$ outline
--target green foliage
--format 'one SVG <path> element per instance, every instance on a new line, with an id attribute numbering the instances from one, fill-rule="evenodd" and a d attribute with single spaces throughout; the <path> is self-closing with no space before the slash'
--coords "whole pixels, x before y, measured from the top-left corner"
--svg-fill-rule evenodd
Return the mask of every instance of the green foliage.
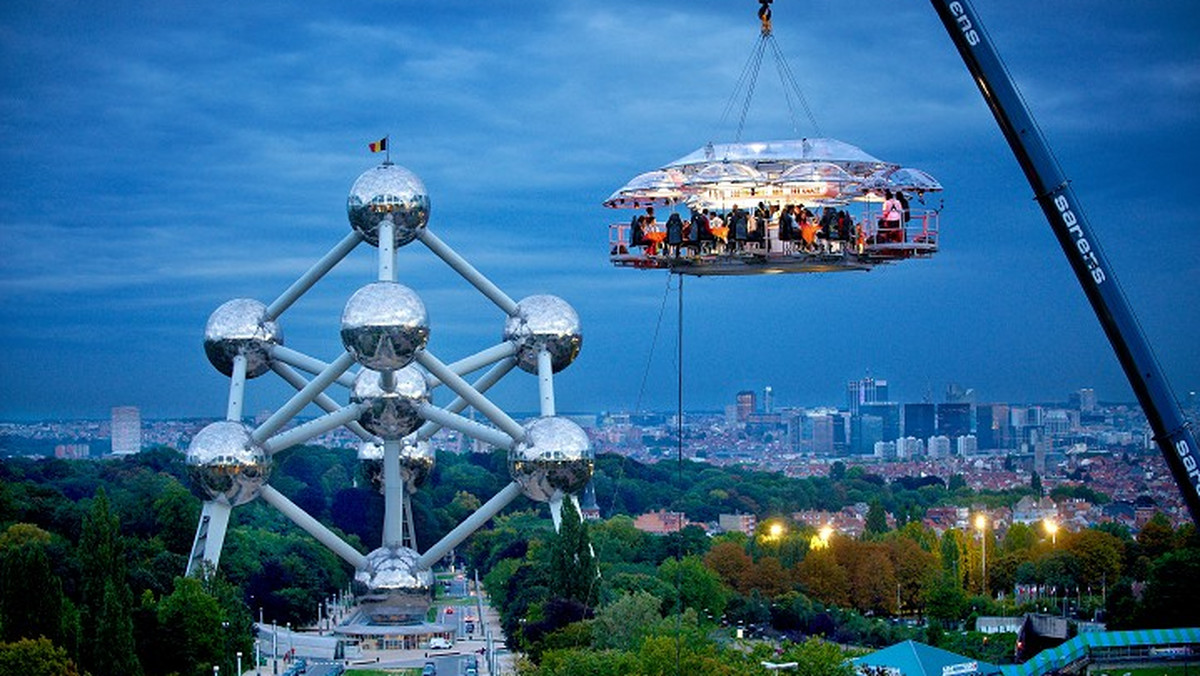
<path id="1" fill-rule="evenodd" d="M 597 583 L 599 572 L 591 550 L 586 524 L 582 522 L 572 499 L 563 499 L 560 530 L 551 543 L 550 576 L 551 593 L 556 597 L 575 601 L 585 606 L 594 606 L 598 592 Z"/>
<path id="2" fill-rule="evenodd" d="M 119 519 L 110 509 L 105 491 L 101 489 L 97 493 L 90 512 L 84 520 L 80 549 L 80 557 L 83 567 L 82 590 L 82 660 L 84 668 L 94 673 L 138 675 L 142 673 L 135 651 L 132 620 L 132 594 L 127 581 L 123 542 L 119 530 Z"/>
<path id="3" fill-rule="evenodd" d="M 0 643 L 0 676 L 78 676 L 79 673 L 75 664 L 68 656 L 66 650 L 56 646 L 46 637 L 32 639 L 26 638 L 10 643 Z"/>
<path id="4" fill-rule="evenodd" d="M 49 533 L 31 524 L 15 524 L 0 534 L 0 628 L 3 640 L 14 641 L 23 638 L 33 639 L 44 636 L 59 645 L 63 645 L 64 633 L 63 593 L 61 580 L 54 574 L 47 548 L 53 537 Z"/>
<path id="5" fill-rule="evenodd" d="M 598 611 L 593 622 L 592 635 L 592 643 L 598 650 L 613 649 L 630 651 L 635 650 L 649 630 L 653 626 L 661 619 L 660 608 L 662 600 L 649 592 L 637 592 L 632 594 L 625 594 Z"/>
<path id="6" fill-rule="evenodd" d="M 205 591 L 200 579 L 180 577 L 176 579 L 174 591 L 158 604 L 158 628 L 164 637 L 169 636 L 169 653 L 175 669 L 182 668 L 185 675 L 196 676 L 206 676 L 212 673 L 212 665 L 221 663 L 223 649 L 225 644 L 222 624 L 223 618 L 218 601 Z"/>

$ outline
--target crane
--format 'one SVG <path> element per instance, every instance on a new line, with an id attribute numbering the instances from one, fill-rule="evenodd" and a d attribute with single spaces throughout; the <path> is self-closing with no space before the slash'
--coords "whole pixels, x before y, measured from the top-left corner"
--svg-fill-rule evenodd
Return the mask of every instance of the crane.
<path id="1" fill-rule="evenodd" d="M 969 0 L 930 0 L 970 72 L 1010 146 L 1101 325 L 1137 397 L 1175 481 L 1179 485 L 1193 521 L 1200 527 L 1200 463 L 1195 436 L 1166 380 L 1073 191 Z"/>

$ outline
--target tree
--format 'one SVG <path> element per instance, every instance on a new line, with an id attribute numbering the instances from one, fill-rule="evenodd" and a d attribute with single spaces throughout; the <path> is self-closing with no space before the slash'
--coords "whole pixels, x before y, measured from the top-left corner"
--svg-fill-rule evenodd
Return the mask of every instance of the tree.
<path id="1" fill-rule="evenodd" d="M 597 598 L 597 579 L 599 574 L 588 537 L 586 526 L 582 521 L 573 501 L 570 497 L 563 499 L 560 529 L 551 546 L 550 573 L 550 586 L 552 595 L 558 598 L 573 600 L 587 607 L 594 606 Z"/>
<path id="2" fill-rule="evenodd" d="M 748 575 L 753 563 L 749 555 L 745 552 L 744 547 L 733 542 L 726 541 L 714 545 L 704 557 L 704 562 L 708 567 L 716 572 L 727 585 L 741 593 L 748 593 L 750 587 L 747 583 Z"/>
<path id="3" fill-rule="evenodd" d="M 864 533 L 864 537 L 869 538 L 872 536 L 877 536 L 882 535 L 888 531 L 887 516 L 881 501 L 877 499 L 871 501 L 867 512 Z"/>
<path id="4" fill-rule="evenodd" d="M 1039 498 L 1044 495 L 1043 484 L 1040 476 L 1036 471 L 1032 473 L 1030 485 L 1033 492 Z"/>
<path id="5" fill-rule="evenodd" d="M 0 626 L 4 640 L 13 641 L 23 638 L 34 639 L 43 636 L 61 646 L 64 633 L 62 583 L 53 571 L 47 549 L 52 537 L 49 533 L 31 524 L 20 523 L 10 526 L 0 537 Z"/>
<path id="6" fill-rule="evenodd" d="M 849 578 L 846 570 L 839 565 L 831 549 L 811 550 L 797 568 L 797 573 L 800 582 L 811 596 L 827 604 L 840 605 L 847 605 L 849 601 Z"/>
<path id="7" fill-rule="evenodd" d="M 180 577 L 175 580 L 174 592 L 160 601 L 158 608 L 159 632 L 172 637 L 170 648 L 173 659 L 173 664 L 184 669 L 183 674 L 194 676 L 205 676 L 212 673 L 212 665 L 221 663 L 224 640 L 222 629 L 222 616 L 218 602 L 204 591 L 201 581 L 192 577 Z"/>
<path id="8" fill-rule="evenodd" d="M 593 646 L 598 649 L 616 649 L 630 651 L 637 649 L 641 641 L 662 616 L 660 612 L 661 600 L 649 592 L 637 592 L 633 594 L 624 594 L 615 601 L 607 605 L 597 612 L 593 623 L 592 640 Z"/>
<path id="9" fill-rule="evenodd" d="M 774 660 L 778 662 L 796 662 L 798 667 L 790 672 L 799 676 L 853 676 L 855 670 L 847 659 L 847 656 L 838 644 L 811 637 L 804 642 L 790 644 L 781 656 Z"/>
<path id="10" fill-rule="evenodd" d="M 47 637 L 33 639 L 26 638 L 13 643 L 0 643 L 0 676 L 78 676 L 79 673 L 73 661 L 69 658 L 65 649 L 55 646 Z"/>
<path id="11" fill-rule="evenodd" d="M 699 614 L 709 612 L 716 618 L 723 613 L 728 599 L 728 593 L 717 574 L 706 567 L 698 557 L 690 556 L 679 560 L 667 559 L 658 568 L 658 578 L 672 587 L 672 598 L 666 599 L 668 603 L 667 608 L 675 612 L 677 604 L 694 610 Z"/>
<path id="12" fill-rule="evenodd" d="M 930 618 L 938 620 L 944 624 L 957 621 L 961 619 L 966 608 L 967 600 L 965 593 L 953 573 L 948 571 L 943 571 L 927 589 L 924 600 L 927 612 Z"/>
<path id="13" fill-rule="evenodd" d="M 84 668 L 93 673 L 139 675 L 143 672 L 135 653 L 132 618 L 132 594 L 127 581 L 123 542 L 119 530 L 119 521 L 116 514 L 111 511 L 105 491 L 101 488 L 97 493 L 90 512 L 84 518 L 80 546 L 80 558 L 82 565 L 82 660 Z"/>

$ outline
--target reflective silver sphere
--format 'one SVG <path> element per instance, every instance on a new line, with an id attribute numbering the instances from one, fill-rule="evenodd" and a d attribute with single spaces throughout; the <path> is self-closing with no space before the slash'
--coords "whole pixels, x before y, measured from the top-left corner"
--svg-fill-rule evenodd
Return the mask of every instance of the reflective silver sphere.
<path id="1" fill-rule="evenodd" d="M 367 441 L 361 441 L 357 451 L 357 458 L 361 463 L 363 474 L 373 487 L 381 491 L 383 487 L 383 465 L 384 451 L 382 443 Z"/>
<path id="2" fill-rule="evenodd" d="M 362 366 L 379 371 L 400 369 L 412 362 L 416 352 L 426 346 L 429 336 L 428 318 L 425 306 L 420 297 L 410 288 L 395 282 L 375 282 L 360 288 L 345 305 L 341 321 L 341 342 Z"/>
<path id="3" fill-rule="evenodd" d="M 436 453 L 431 443 L 427 440 L 418 440 L 415 435 L 409 435 L 402 440 L 400 451 L 400 472 L 407 491 L 411 493 L 421 486 L 432 472 L 435 462 Z"/>
<path id="4" fill-rule="evenodd" d="M 368 406 L 359 419 L 360 424 L 369 431 L 385 439 L 399 439 L 416 430 L 424 421 L 417 415 L 417 408 L 430 400 L 428 386 L 422 373 L 411 365 L 394 372 L 395 386 L 392 391 L 385 391 L 381 385 L 381 373 L 366 368 L 357 375 L 350 397 L 351 402 Z"/>
<path id="5" fill-rule="evenodd" d="M 247 360 L 247 377 L 252 378 L 264 374 L 270 367 L 270 346 L 283 344 L 283 333 L 277 322 L 266 320 L 266 305 L 256 300 L 243 298 L 228 301 L 220 306 L 210 315 L 205 329 L 204 348 L 209 361 L 225 376 L 232 376 L 234 358 L 240 353 L 245 355 Z"/>
<path id="6" fill-rule="evenodd" d="M 415 593 L 427 593 L 432 589 L 433 575 L 429 569 L 419 569 L 417 565 L 419 554 L 411 548 L 403 547 L 388 548 L 382 547 L 367 554 L 366 568 L 355 572 L 355 580 L 367 586 L 371 592 L 398 590 Z"/>
<path id="7" fill-rule="evenodd" d="M 518 314 L 507 318 L 504 328 L 503 339 L 517 343 L 519 350 L 517 356 L 519 367 L 530 373 L 537 374 L 537 355 L 543 347 L 550 352 L 553 373 L 557 373 L 572 363 L 581 349 L 582 337 L 578 314 L 567 302 L 558 297 L 550 295 L 534 295 L 517 302 Z"/>
<path id="8" fill-rule="evenodd" d="M 594 452 L 586 433 L 580 426 L 568 419 L 560 417 L 546 417 L 537 419 L 525 425 L 526 439 L 511 450 L 508 457 L 509 474 L 521 487 L 524 494 L 535 501 L 548 502 L 557 493 L 575 493 L 583 489 L 592 475 L 594 464 Z"/>
<path id="9" fill-rule="evenodd" d="M 362 235 L 368 243 L 377 246 L 379 239 L 379 225 L 386 218 L 390 218 L 394 224 L 394 240 L 397 247 L 402 246 L 412 241 L 427 224 L 429 215 L 430 201 L 424 185 L 418 177 L 406 168 L 394 164 L 386 163 L 368 170 L 358 177 L 351 189 L 347 202 L 348 215 L 351 226 Z"/>
<path id="10" fill-rule="evenodd" d="M 228 421 L 219 421 L 205 427 L 192 439 L 186 454 L 186 465 L 193 484 L 202 499 L 225 500 L 233 507 L 254 500 L 269 476 L 272 460 L 261 447 L 252 441 L 250 428 L 240 422 Z"/>
<path id="11" fill-rule="evenodd" d="M 413 492 L 422 485 L 431 473 L 435 463 L 436 453 L 431 443 L 427 440 L 417 440 L 413 433 L 401 439 L 399 458 L 400 475 L 407 492 Z M 357 457 L 362 464 L 364 474 L 373 487 L 383 491 L 384 447 L 381 443 L 365 441 L 358 446 Z"/>

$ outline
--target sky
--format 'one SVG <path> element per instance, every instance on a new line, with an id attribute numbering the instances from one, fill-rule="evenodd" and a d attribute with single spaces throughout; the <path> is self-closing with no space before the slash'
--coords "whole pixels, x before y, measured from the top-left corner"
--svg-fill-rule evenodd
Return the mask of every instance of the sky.
<path id="1" fill-rule="evenodd" d="M 554 379 L 559 411 L 675 409 L 680 335 L 686 409 L 720 409 L 740 390 L 772 386 L 778 406 L 841 405 L 847 381 L 869 375 L 890 381 L 893 399 L 941 401 L 947 382 L 975 389 L 978 401 L 1063 401 L 1074 389 L 1093 387 L 1102 401 L 1133 401 L 1130 388 L 1006 144 L 930 4 L 854 0 L 776 0 L 774 34 L 820 126 L 792 125 L 775 73 L 765 63 L 742 138 L 760 140 L 823 135 L 851 143 L 882 159 L 927 170 L 945 186 L 939 255 L 862 273 L 685 279 L 682 332 L 678 331 L 678 277 L 610 266 L 607 227 L 630 216 L 599 204 L 629 178 L 736 133 L 722 113 L 758 36 L 757 3 L 747 0 L 415 2 L 214 2 L 13 0 L 0 7 L 0 420 L 107 417 L 112 406 L 137 405 L 146 417 L 223 416 L 229 383 L 203 356 L 203 329 L 210 312 L 230 298 L 273 299 L 348 233 L 344 199 L 357 176 L 382 160 L 366 144 L 388 134 L 392 160 L 421 176 L 432 200 L 430 229 L 515 299 L 546 292 L 567 299 L 581 316 L 585 343 L 578 360 Z M 977 0 L 976 9 L 1060 161 L 1177 396 L 1200 388 L 1200 275 L 1195 158 L 1200 150 L 1200 7 L 1193 2 Z M 503 314 L 417 243 L 398 252 L 399 280 L 420 293 L 430 311 L 432 352 L 447 363 L 499 342 Z M 288 346 L 329 362 L 341 351 L 337 322 L 347 298 L 376 275 L 375 249 L 362 245 L 280 318 Z M 507 411 L 536 410 L 537 378 L 515 371 L 491 395 Z M 247 384 L 247 413 L 280 407 L 291 391 L 270 373 Z"/>

